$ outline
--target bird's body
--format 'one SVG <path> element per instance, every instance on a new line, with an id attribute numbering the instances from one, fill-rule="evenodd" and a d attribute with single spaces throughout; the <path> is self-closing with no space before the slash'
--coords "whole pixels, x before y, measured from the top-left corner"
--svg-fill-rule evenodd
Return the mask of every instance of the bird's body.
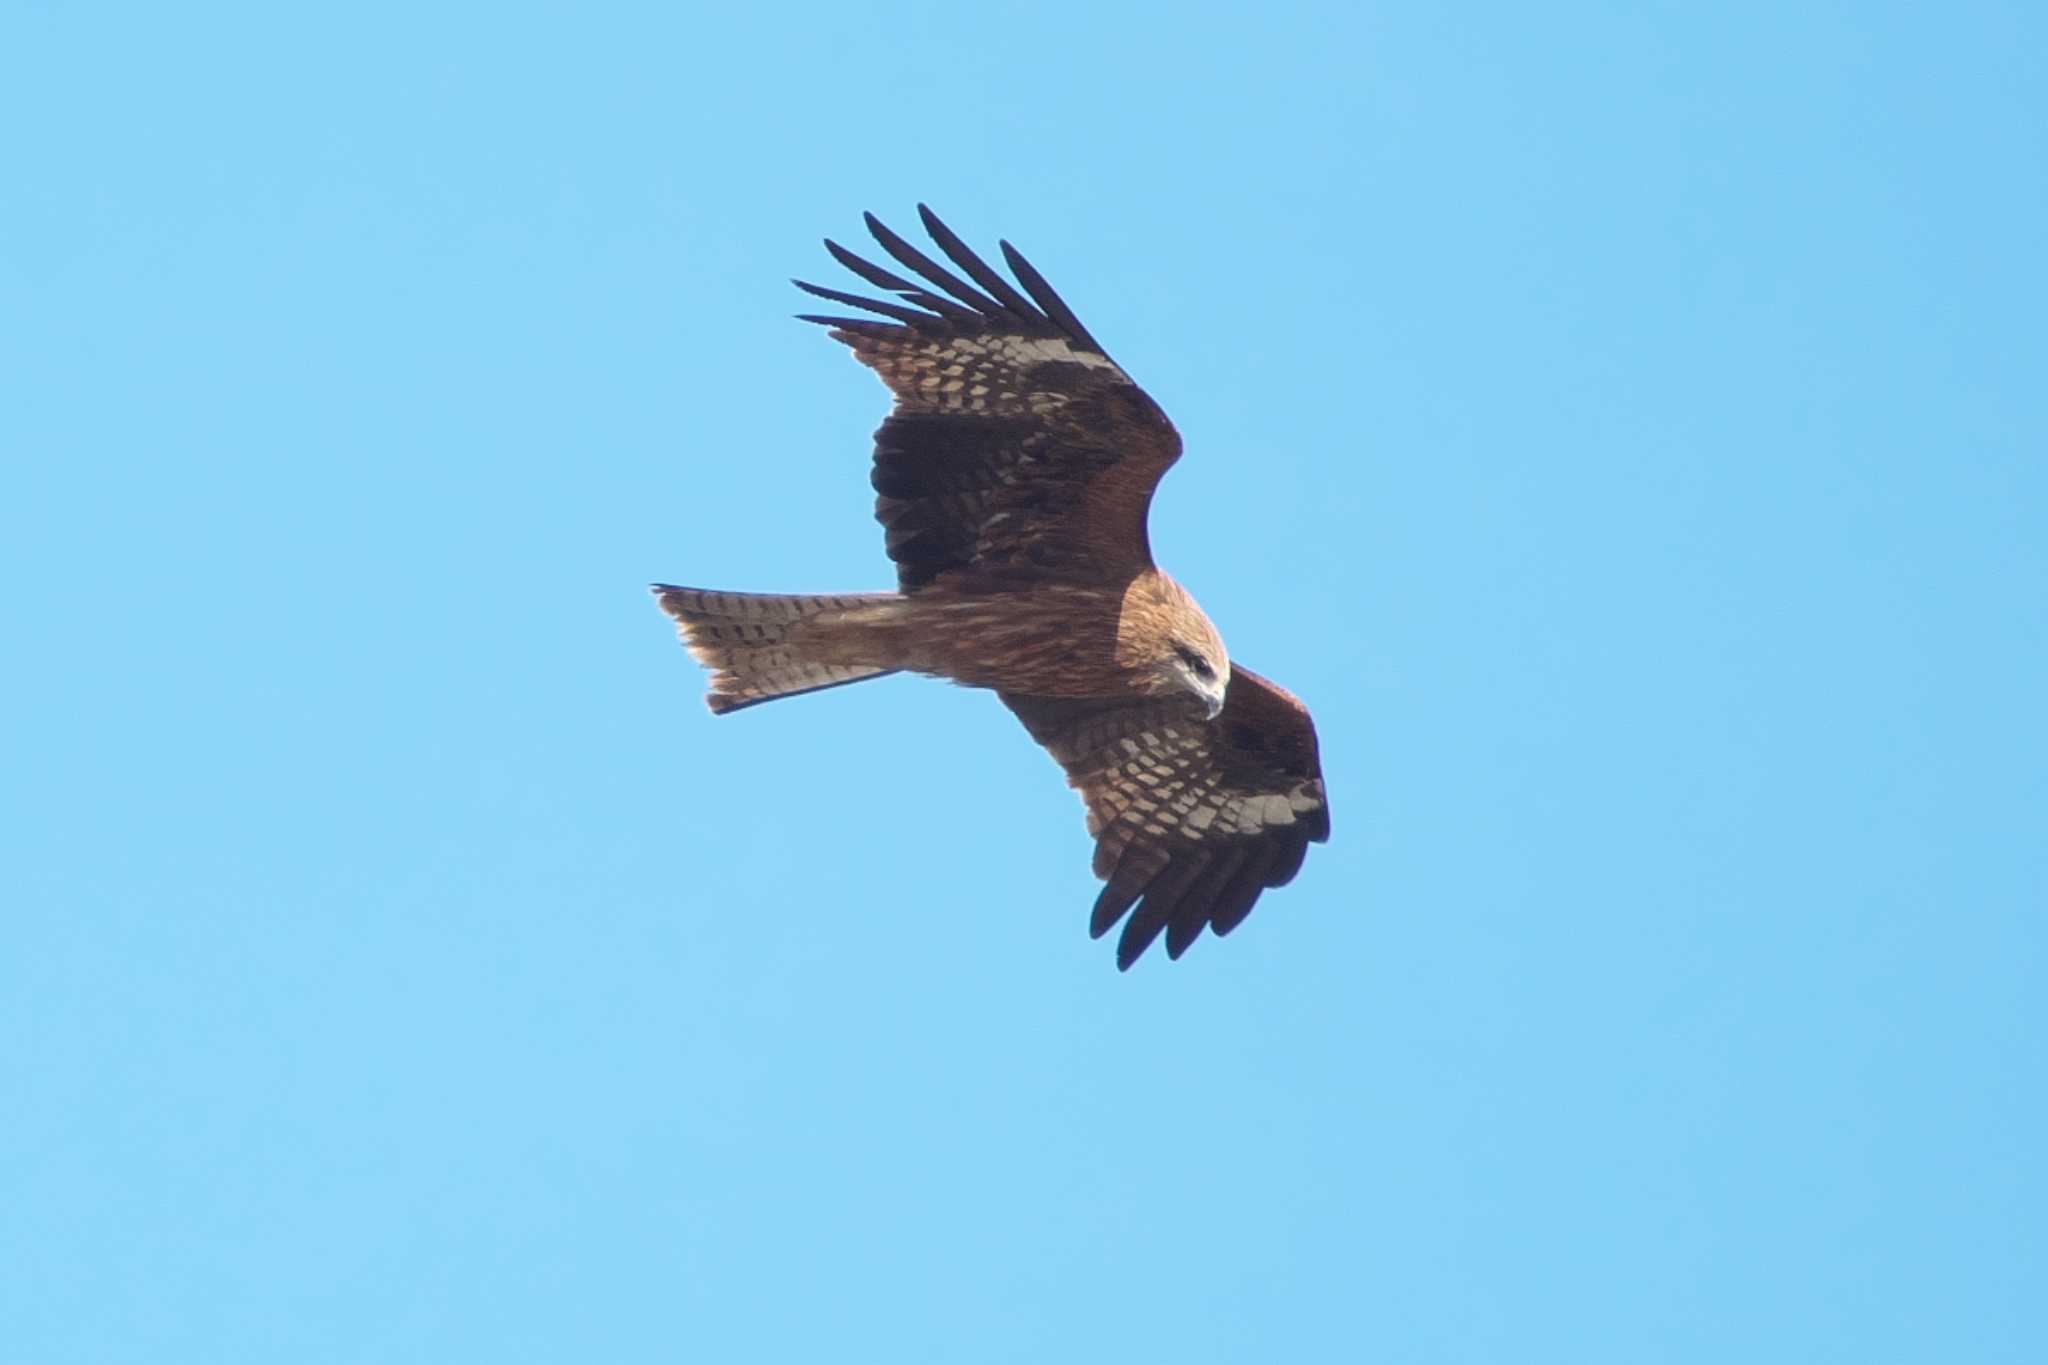
<path id="1" fill-rule="evenodd" d="M 859 670 L 865 676 L 904 670 L 1004 692 L 1061 697 L 1157 696 L 1171 690 L 1159 672 L 1142 667 L 1146 660 L 1172 656 L 1171 641 L 1187 635 L 1217 658 L 1225 657 L 1219 635 L 1185 590 L 1167 575 L 1151 569 L 1122 584 L 1052 583 L 973 592 L 944 582 L 910 594 L 861 594 L 818 597 L 815 608 L 789 621 L 772 642 L 740 632 L 729 640 L 685 637 L 701 661 L 720 672 L 709 700 L 720 713 L 786 693 L 751 694 L 746 690 L 763 663 L 784 667 L 795 656 L 818 665 Z M 785 599 L 770 595 L 704 593 L 696 589 L 663 588 L 662 605 L 681 620 L 702 619 L 708 626 L 724 615 L 745 623 L 748 606 Z"/>
<path id="2" fill-rule="evenodd" d="M 1131 910 L 1117 958 L 1126 968 L 1162 931 L 1175 958 L 1204 927 L 1229 933 L 1265 888 L 1286 883 L 1329 825 L 1312 723 L 1293 695 L 1231 663 L 1219 633 L 1185 589 L 1152 563 L 1145 526 L 1154 487 L 1180 453 L 1180 439 L 1158 407 L 1105 353 L 1033 268 L 1004 243 L 1005 257 L 1030 298 L 987 266 L 926 209 L 920 212 L 943 252 L 975 281 L 970 286 L 869 217 L 882 247 L 925 282 L 908 281 L 827 242 L 836 260 L 901 302 L 799 287 L 893 320 L 815 316 L 896 394 L 896 408 L 876 435 L 873 480 L 897 592 L 799 595 L 727 593 L 657 584 L 656 593 L 696 658 L 714 673 L 708 702 L 715 713 L 905 670 L 995 691 L 1066 770 L 1086 801 L 1103 889 L 1090 927 L 1099 936 Z"/>

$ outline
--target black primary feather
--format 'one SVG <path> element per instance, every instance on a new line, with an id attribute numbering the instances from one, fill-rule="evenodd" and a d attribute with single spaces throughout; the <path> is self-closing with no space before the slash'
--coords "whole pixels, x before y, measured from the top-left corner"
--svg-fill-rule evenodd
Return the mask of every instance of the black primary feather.
<path id="1" fill-rule="evenodd" d="M 938 264 L 891 230 L 872 213 L 866 213 L 863 218 L 871 233 L 893 258 L 937 287 L 990 320 L 1004 321 L 1008 312 L 994 300 L 982 294 Z"/>
<path id="2" fill-rule="evenodd" d="M 944 253 L 979 285 L 995 297 L 1011 312 L 1024 319 L 1039 322 L 1048 321 L 1017 290 L 1013 285 L 985 263 L 924 204 L 919 204 L 918 211 L 923 225 Z"/>
<path id="3" fill-rule="evenodd" d="M 999 245 L 1010 268 L 1048 317 L 1072 337 L 1094 352 L 1107 357 L 1107 353 L 1081 323 L 1071 309 L 1028 260 L 1007 241 L 1001 241 Z"/>

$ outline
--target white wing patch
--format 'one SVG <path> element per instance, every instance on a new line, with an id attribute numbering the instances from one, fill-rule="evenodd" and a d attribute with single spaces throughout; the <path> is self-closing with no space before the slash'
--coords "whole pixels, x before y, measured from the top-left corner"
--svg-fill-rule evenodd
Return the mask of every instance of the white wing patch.
<path id="1" fill-rule="evenodd" d="M 1058 338 L 1034 339 L 1015 337 L 989 338 L 988 347 L 1019 365 L 1038 363 L 1068 363 L 1081 365 L 1086 368 L 1120 372 L 1119 367 L 1106 357 L 1091 352 L 1075 350 L 1067 341 Z"/>
<path id="2" fill-rule="evenodd" d="M 1071 364 L 1130 380 L 1115 363 L 1102 356 L 1072 348 L 1065 340 L 1010 336 L 950 337 L 943 341 L 901 342 L 835 333 L 850 344 L 860 360 L 872 368 L 897 395 L 900 406 L 914 410 L 1000 415 L 1048 417 L 1068 404 L 1068 394 L 1032 385 L 1032 370 L 1047 363 Z"/>

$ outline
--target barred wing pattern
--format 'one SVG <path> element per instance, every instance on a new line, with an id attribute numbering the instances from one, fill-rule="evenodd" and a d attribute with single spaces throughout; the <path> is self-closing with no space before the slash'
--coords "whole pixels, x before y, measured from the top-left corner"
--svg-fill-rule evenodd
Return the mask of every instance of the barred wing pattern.
<path id="1" fill-rule="evenodd" d="M 1314 728 L 1306 708 L 1287 691 L 1234 663 L 1224 708 L 1213 722 L 1181 704 L 1122 700 L 1084 700 L 1004 695 L 1002 699 L 1060 764 L 1085 800 L 1089 831 L 1098 840 L 1093 870 L 1107 882 L 1094 907 L 1090 934 L 1099 938 L 1130 912 L 1118 944 L 1118 967 L 1126 970 L 1164 930 L 1169 957 L 1177 960 L 1206 926 L 1225 936 L 1241 923 L 1265 889 L 1286 885 L 1298 872 L 1310 842 L 1326 841 L 1331 829 Z"/>
<path id="2" fill-rule="evenodd" d="M 1018 283 L 1014 285 L 976 256 L 926 207 L 920 219 L 941 250 L 973 283 L 934 261 L 869 214 L 865 222 L 883 249 L 918 280 L 892 273 L 827 240 L 827 249 L 846 269 L 895 298 L 877 299 L 797 281 L 799 289 L 890 320 L 807 313 L 881 376 L 897 402 L 876 436 L 872 481 L 878 495 L 876 510 L 903 592 L 913 592 L 948 574 L 965 587 L 1001 587 L 1052 576 L 1068 581 L 1118 581 L 1152 565 L 1145 524 L 1153 490 L 1181 451 L 1180 439 L 1161 409 L 1116 365 L 1037 271 L 1006 241 L 1000 248 Z"/>

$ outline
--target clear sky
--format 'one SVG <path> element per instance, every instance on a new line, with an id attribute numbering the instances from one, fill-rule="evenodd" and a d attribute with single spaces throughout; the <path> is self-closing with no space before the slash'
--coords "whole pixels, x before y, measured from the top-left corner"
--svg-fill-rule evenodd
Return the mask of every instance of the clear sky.
<path id="1" fill-rule="evenodd" d="M 10 6 L 0 24 L 0 405 L 5 931 L 0 970 L 0 1355 L 23 1362 L 994 1361 L 2036 1361 L 2048 1358 L 2043 993 L 2048 956 L 2048 21 L 2034 4 L 975 5 Z M 902 677 L 714 719 L 646 581 L 774 591 L 887 587 L 865 466 L 883 389 L 812 327 L 786 277 L 832 278 L 819 237 L 858 238 L 863 208 L 909 228 L 923 198 L 975 244 L 1016 241 L 1179 424 L 1189 449 L 1155 504 L 1153 544 L 1249 664 L 1302 694 L 1320 722 L 1335 836 L 1231 938 L 1121 974 L 1084 928 L 1094 889 L 1078 801 L 991 697 Z"/>

